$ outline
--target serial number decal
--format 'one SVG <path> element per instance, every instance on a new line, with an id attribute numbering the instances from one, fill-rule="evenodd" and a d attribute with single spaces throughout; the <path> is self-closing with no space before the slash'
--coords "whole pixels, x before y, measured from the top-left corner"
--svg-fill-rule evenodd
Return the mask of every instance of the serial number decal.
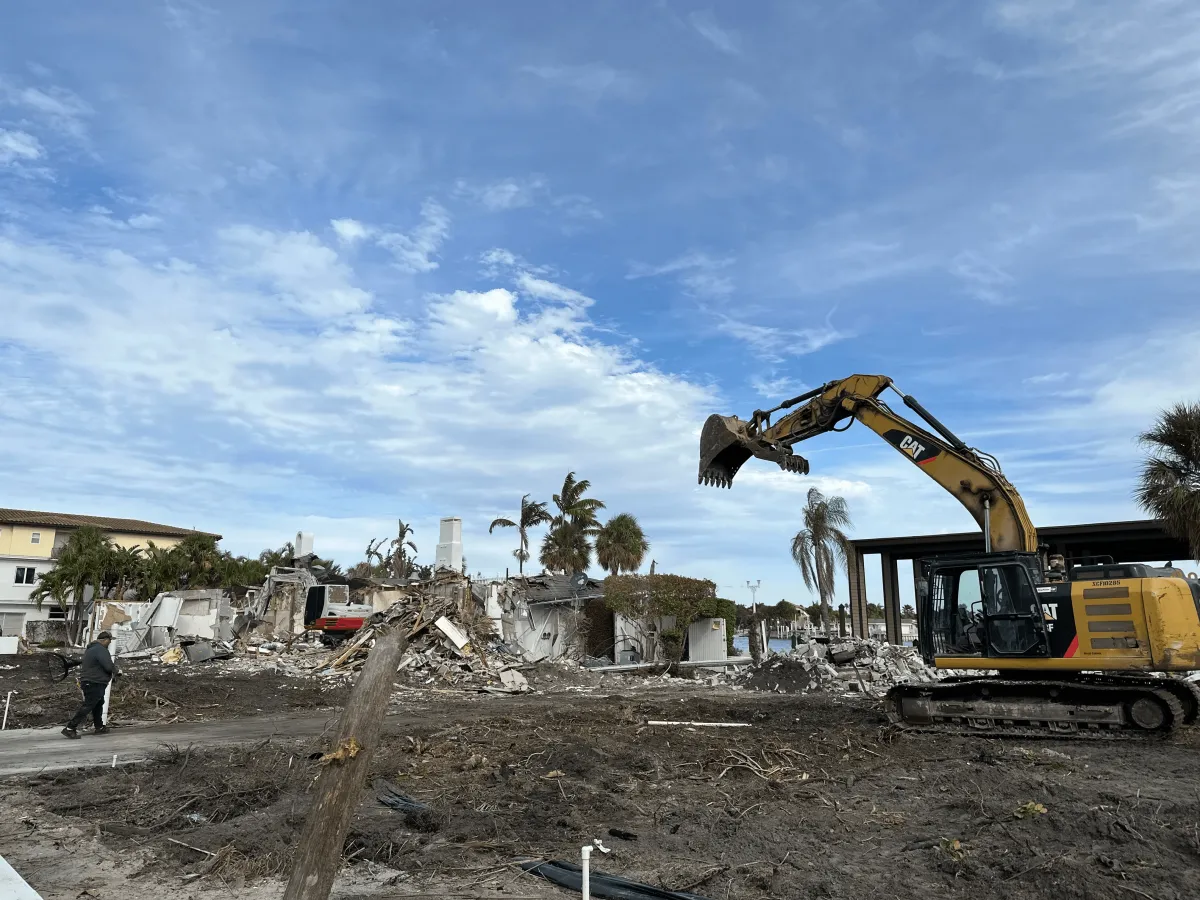
<path id="1" fill-rule="evenodd" d="M 1118 580 L 1098 580 L 1090 582 L 1090 586 L 1118 586 L 1122 583 Z"/>

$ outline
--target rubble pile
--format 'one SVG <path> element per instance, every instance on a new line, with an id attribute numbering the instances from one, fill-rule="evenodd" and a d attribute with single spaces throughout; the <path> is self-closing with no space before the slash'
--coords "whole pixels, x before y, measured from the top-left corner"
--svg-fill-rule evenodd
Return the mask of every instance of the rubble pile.
<path id="1" fill-rule="evenodd" d="M 520 657 L 500 642 L 481 634 L 473 637 L 469 629 L 456 624 L 451 618 L 457 612 L 457 605 L 453 600 L 425 597 L 416 597 L 399 600 L 378 617 L 381 621 L 401 622 L 408 627 L 408 645 L 401 658 L 397 674 L 411 683 L 427 686 L 442 686 L 501 694 L 525 693 L 531 689 L 521 670 L 524 664 Z M 368 624 L 343 647 L 336 649 L 328 661 L 314 673 L 322 678 L 349 679 L 363 666 L 376 625 Z"/>
<path id="2" fill-rule="evenodd" d="M 394 603 L 388 611 L 376 617 L 380 622 L 401 620 L 410 640 L 399 665 L 398 677 L 414 685 L 439 686 L 501 694 L 523 693 L 532 689 L 521 669 L 528 667 L 518 653 L 485 633 L 472 634 L 470 629 L 455 623 L 457 604 L 454 600 L 416 593 Z M 254 635 L 235 641 L 212 641 L 188 638 L 176 639 L 171 646 L 136 651 L 117 655 L 119 660 L 141 660 L 179 669 L 182 674 L 268 672 L 289 677 L 314 677 L 333 687 L 353 681 L 361 669 L 373 643 L 376 625 L 368 623 L 362 630 L 331 649 L 310 636 L 297 636 L 290 640 Z"/>
<path id="3" fill-rule="evenodd" d="M 747 666 L 737 673 L 726 677 L 727 682 L 749 689 L 784 693 L 833 692 L 880 696 L 894 684 L 936 681 L 945 674 L 927 666 L 915 649 L 871 640 L 854 639 L 826 643 L 813 642 L 801 645 L 788 654 L 772 654 L 757 665 Z"/>

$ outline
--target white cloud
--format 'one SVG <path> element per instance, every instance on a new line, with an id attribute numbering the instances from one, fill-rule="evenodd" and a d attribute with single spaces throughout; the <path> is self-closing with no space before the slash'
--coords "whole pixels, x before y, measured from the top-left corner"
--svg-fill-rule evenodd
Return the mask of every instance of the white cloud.
<path id="1" fill-rule="evenodd" d="M 603 215 L 589 197 L 581 194 L 557 195 L 551 189 L 546 179 L 540 176 L 531 176 L 523 178 L 511 177 L 488 183 L 472 183 L 462 179 L 456 182 L 454 195 L 470 199 L 490 212 L 502 212 L 539 206 L 544 206 L 561 212 L 570 219 L 582 221 L 597 221 L 603 219 Z"/>
<path id="2" fill-rule="evenodd" d="M 136 229 L 149 229 L 156 228 L 162 224 L 162 220 L 160 217 L 143 213 L 132 216 L 127 221 L 129 226 Z"/>
<path id="3" fill-rule="evenodd" d="M 372 229 L 357 220 L 348 218 L 330 220 L 330 224 L 340 242 L 346 244 L 354 244 L 367 238 L 372 235 Z"/>
<path id="4" fill-rule="evenodd" d="M 718 50 L 727 54 L 734 55 L 740 54 L 740 47 L 738 39 L 734 33 L 720 26 L 711 12 L 703 11 L 694 11 L 689 15 L 688 20 L 694 29 L 707 41 Z"/>
<path id="5" fill-rule="evenodd" d="M 105 496 L 113 471 L 139 472 L 139 491 L 189 497 L 186 522 L 241 535 L 261 535 L 265 522 L 275 522 L 281 541 L 300 517 L 317 511 L 338 521 L 349 483 L 371 486 L 355 509 L 395 507 L 377 498 L 404 493 L 403 513 L 418 504 L 433 528 L 438 514 L 464 515 L 474 564 L 491 571 L 510 560 L 508 543 L 486 537 L 488 518 L 528 490 L 547 496 L 571 467 L 585 472 L 617 508 L 639 512 L 648 528 L 660 528 L 654 513 L 691 496 L 697 424 L 715 403 L 707 389 L 649 366 L 621 347 L 590 336 L 589 297 L 524 267 L 511 274 L 519 289 L 459 290 L 427 298 L 409 319 L 389 314 L 338 253 L 309 232 L 281 232 L 241 225 L 220 229 L 214 256 L 164 261 L 112 246 L 92 251 L 17 236 L 0 240 L 0 303 L 15 324 L 5 334 L 11 350 L 0 363 L 1 373 L 42 360 L 47 382 L 2 377 L 6 432 L 24 449 L 10 462 L 40 480 L 44 502 L 81 506 L 89 496 Z M 337 545 L 359 547 L 369 534 L 336 535 Z M 72 466 L 70 479 L 53 479 L 57 464 Z M 96 240 L 114 241 L 129 233 L 106 229 Z M 104 456 L 92 466 L 79 465 L 90 453 Z M 74 431 L 87 436 L 81 443 L 61 437 Z M 492 257 L 517 260 L 500 249 Z M 249 460 L 245 466 L 213 460 Z"/>
<path id="6" fill-rule="evenodd" d="M 91 108 L 72 92 L 56 87 L 41 88 L 15 85 L 0 78 L 0 100 L 31 114 L 57 130 L 79 139 L 85 135 L 85 120 L 91 113 Z"/>
<path id="7" fill-rule="evenodd" d="M 686 292 L 693 296 L 711 298 L 727 297 L 734 292 L 734 281 L 724 272 L 736 262 L 732 257 L 714 257 L 702 252 L 692 251 L 659 265 L 650 265 L 634 262 L 626 276 L 629 280 L 673 275 Z"/>
<path id="8" fill-rule="evenodd" d="M 768 376 L 755 376 L 750 379 L 750 386 L 761 396 L 774 400 L 799 395 L 807 389 L 807 385 L 797 379 L 787 376 L 780 376 L 773 373 Z"/>
<path id="9" fill-rule="evenodd" d="M 409 233 L 381 232 L 376 239 L 379 245 L 390 251 L 394 256 L 396 265 L 403 270 L 413 273 L 431 272 L 439 267 L 434 257 L 449 234 L 450 220 L 448 212 L 435 200 L 426 200 L 422 206 L 422 223 Z"/>
<path id="10" fill-rule="evenodd" d="M 30 161 L 38 159 L 43 155 L 43 149 L 39 141 L 34 137 L 26 132 L 9 130 L 0 128 L 0 165 L 6 165 L 21 161 Z"/>
<path id="11" fill-rule="evenodd" d="M 501 268 L 515 267 L 518 263 L 518 258 L 511 252 L 501 248 L 494 248 L 481 255 L 480 262 L 491 270 L 490 277 L 495 277 L 497 270 Z"/>
<path id="12" fill-rule="evenodd" d="M 1009 298 L 1006 292 L 1012 285 L 1014 281 L 1012 276 L 977 253 L 970 251 L 964 251 L 951 260 L 950 271 L 962 280 L 970 294 L 985 302 L 995 304 L 1003 303 Z"/>
<path id="13" fill-rule="evenodd" d="M 336 253 L 309 232 L 280 233 L 242 225 L 223 229 L 220 234 L 236 275 L 254 287 L 265 287 L 288 306 L 315 318 L 331 318 L 364 311 L 369 308 L 372 299 L 369 293 L 352 284 L 352 274 Z"/>
<path id="14" fill-rule="evenodd" d="M 638 94 L 638 82 L 633 76 L 604 64 L 593 63 L 574 65 L 528 65 L 520 67 L 522 72 L 531 75 L 548 84 L 562 87 L 594 102 L 606 96 L 628 98 Z"/>
<path id="15" fill-rule="evenodd" d="M 473 185 L 464 180 L 458 180 L 455 189 L 456 194 L 471 198 L 490 211 L 501 211 L 532 206 L 541 197 L 546 194 L 546 181 L 539 176 L 525 179 L 509 178 L 482 185 Z"/>
<path id="16" fill-rule="evenodd" d="M 517 276 L 516 283 L 522 291 L 537 299 L 553 301 L 583 308 L 591 305 L 594 301 L 586 295 L 557 283 L 537 277 L 527 272 L 522 271 Z"/>
<path id="17" fill-rule="evenodd" d="M 497 288 L 483 292 L 457 291 L 448 296 L 437 298 L 429 310 L 432 334 L 451 350 L 458 352 L 477 349 L 494 336 L 498 330 L 514 324 L 518 321 L 515 295 L 508 290 Z"/>
<path id="18" fill-rule="evenodd" d="M 839 331 L 828 322 L 820 328 L 793 329 L 755 324 L 726 315 L 718 315 L 718 330 L 750 345 L 767 359 L 778 361 L 786 357 L 810 354 L 845 338 L 845 334 Z"/>

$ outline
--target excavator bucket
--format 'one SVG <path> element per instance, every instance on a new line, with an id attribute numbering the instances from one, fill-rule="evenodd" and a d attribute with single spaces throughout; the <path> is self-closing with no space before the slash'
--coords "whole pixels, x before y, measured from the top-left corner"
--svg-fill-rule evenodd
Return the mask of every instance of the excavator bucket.
<path id="1" fill-rule="evenodd" d="M 786 471 L 807 474 L 810 466 L 805 458 L 793 454 L 789 448 L 774 445 L 750 434 L 746 423 L 736 417 L 713 414 L 709 417 L 701 431 L 700 448 L 699 482 L 707 485 L 730 488 L 734 477 L 744 463 L 753 456 L 776 463 Z"/>
<path id="2" fill-rule="evenodd" d="M 713 414 L 707 420 L 701 432 L 700 447 L 699 482 L 712 486 L 730 488 L 734 475 L 753 454 L 746 446 L 745 423 L 735 417 L 729 417 Z"/>

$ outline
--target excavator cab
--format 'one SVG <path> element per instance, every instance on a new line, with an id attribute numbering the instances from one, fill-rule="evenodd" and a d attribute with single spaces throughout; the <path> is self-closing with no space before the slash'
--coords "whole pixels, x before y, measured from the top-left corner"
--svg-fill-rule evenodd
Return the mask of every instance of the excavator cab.
<path id="1" fill-rule="evenodd" d="M 1038 598 L 1037 585 L 1041 577 L 1040 561 L 1035 553 L 1009 552 L 920 560 L 925 584 L 918 601 L 922 607 L 919 617 L 921 651 L 928 664 L 947 658 L 1048 657 L 1050 653 L 1048 618 Z"/>

